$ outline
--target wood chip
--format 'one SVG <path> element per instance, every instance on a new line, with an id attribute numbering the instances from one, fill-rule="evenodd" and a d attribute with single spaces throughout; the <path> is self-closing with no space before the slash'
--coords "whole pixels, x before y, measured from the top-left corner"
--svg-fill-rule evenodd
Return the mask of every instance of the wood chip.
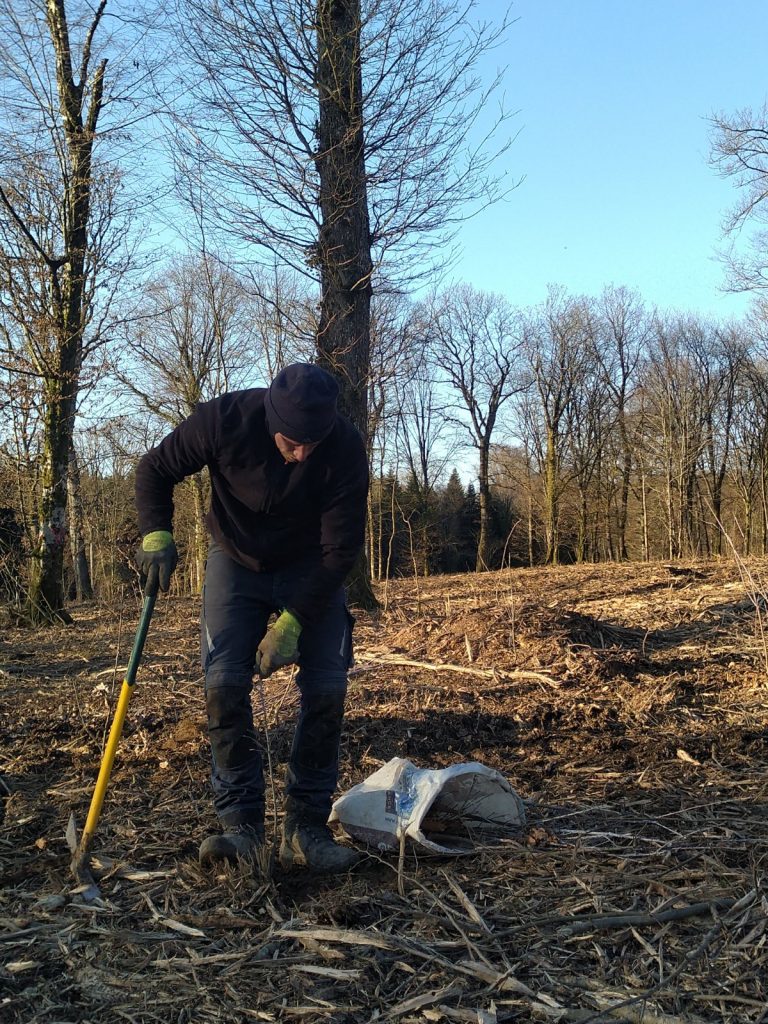
<path id="1" fill-rule="evenodd" d="M 198 844 L 215 826 L 203 742 L 206 710 L 197 650 L 199 598 L 170 597 L 157 608 L 91 855 L 103 892 L 98 904 L 70 891 L 63 830 L 71 811 L 85 821 L 115 693 L 98 693 L 86 675 L 124 658 L 133 625 L 129 606 L 83 605 L 72 630 L 2 630 L 0 659 L 23 668 L 0 679 L 1 793 L 6 813 L 0 843 L 3 878 L 0 933 L 5 989 L 0 1013 L 16 1024 L 32 1020 L 71 1021 L 84 1006 L 90 1019 L 126 1024 L 270 1021 L 493 1024 L 494 1019 L 559 1024 L 768 1024 L 768 891 L 757 868 L 766 860 L 768 825 L 766 658 L 754 610 L 735 566 L 724 559 L 702 565 L 703 579 L 687 575 L 685 592 L 670 587 L 671 575 L 657 564 L 589 565 L 387 581 L 387 609 L 357 616 L 356 646 L 366 670 L 352 677 L 346 705 L 340 789 L 360 782 L 396 752 L 430 768 L 476 759 L 504 773 L 529 802 L 526 834 L 502 839 L 477 837 L 471 858 L 434 860 L 405 847 L 402 857 L 372 851 L 351 874 L 327 879 L 279 870 L 265 879 L 232 866 L 205 872 L 196 861 Z M 268 788 L 267 834 L 277 839 L 298 689 L 288 671 L 264 681 L 274 789 Z M 755 579 L 768 580 L 767 557 L 750 563 Z"/>
<path id="2" fill-rule="evenodd" d="M 375 947 L 385 949 L 392 949 L 391 941 L 376 933 L 328 928 L 317 928 L 300 930 L 289 928 L 279 928 L 275 934 L 284 938 L 311 939 L 322 942 Z"/>
<path id="3" fill-rule="evenodd" d="M 318 965 L 306 964 L 300 964 L 298 965 L 290 965 L 289 970 L 298 972 L 311 974 L 335 979 L 336 980 L 356 980 L 361 977 L 362 971 L 358 969 L 349 970 L 337 969 Z"/>
<path id="4" fill-rule="evenodd" d="M 199 938 L 206 938 L 206 933 L 200 929 L 189 926 L 170 918 L 164 918 L 160 917 L 157 922 L 172 930 L 187 936 Z"/>
<path id="5" fill-rule="evenodd" d="M 24 960 L 20 961 L 12 961 L 5 964 L 5 969 L 12 974 L 16 974 L 31 970 L 41 966 L 41 962 L 36 960 Z"/>

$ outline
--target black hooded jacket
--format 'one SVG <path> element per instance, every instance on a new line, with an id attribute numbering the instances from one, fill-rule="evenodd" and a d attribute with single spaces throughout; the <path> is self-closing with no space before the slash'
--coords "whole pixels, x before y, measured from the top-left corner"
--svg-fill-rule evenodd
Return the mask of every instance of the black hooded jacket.
<path id="1" fill-rule="evenodd" d="M 290 607 L 303 624 L 321 615 L 326 599 L 340 586 L 353 565 L 364 541 L 368 469 L 362 436 L 345 417 L 338 415 L 333 429 L 304 462 L 287 464 L 278 450 L 265 422 L 264 388 L 236 391 L 199 405 L 193 413 L 140 460 L 136 476 L 136 502 L 141 533 L 172 529 L 174 485 L 207 465 L 211 481 L 211 503 L 206 522 L 213 538 L 237 561 L 255 571 L 273 571 L 306 559 L 309 566 L 304 584 Z"/>

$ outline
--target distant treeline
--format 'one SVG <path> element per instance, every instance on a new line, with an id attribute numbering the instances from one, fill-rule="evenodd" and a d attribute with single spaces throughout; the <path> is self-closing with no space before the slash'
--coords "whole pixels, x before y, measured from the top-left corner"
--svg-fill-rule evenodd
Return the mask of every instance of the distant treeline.
<path id="1" fill-rule="evenodd" d="M 378 296 L 374 303 L 367 440 L 372 474 L 366 548 L 372 579 L 563 562 L 696 557 L 768 551 L 768 367 L 760 309 L 747 321 L 722 325 L 695 316 L 647 310 L 637 295 L 619 287 L 591 299 L 554 289 L 542 305 L 516 309 L 503 297 L 459 284 L 416 304 L 398 296 Z M 202 402 L 233 388 L 267 381 L 280 364 L 313 357 L 312 296 L 277 281 L 289 318 L 277 318 L 264 281 L 258 294 L 215 258 L 180 260 L 146 289 L 145 317 L 113 355 L 75 431 L 67 478 L 66 552 L 62 572 L 71 596 L 112 595 L 137 581 L 131 554 L 139 540 L 133 503 L 133 474 L 139 457 Z M 39 550 L 39 492 L 47 455 L 40 426 L 44 410 L 33 378 L 11 375 L 0 447 L 0 574 L 5 595 L 22 595 Z M 175 531 L 183 557 L 178 588 L 195 592 L 201 586 L 206 548 L 207 479 L 201 473 L 177 487 Z M 117 395 L 121 414 L 108 412 Z"/>

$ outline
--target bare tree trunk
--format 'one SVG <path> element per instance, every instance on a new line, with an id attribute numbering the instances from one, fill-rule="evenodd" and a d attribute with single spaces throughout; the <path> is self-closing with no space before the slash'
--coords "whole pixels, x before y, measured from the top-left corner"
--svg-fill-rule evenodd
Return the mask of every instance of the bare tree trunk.
<path id="1" fill-rule="evenodd" d="M 666 498 L 667 514 L 668 536 L 668 557 L 673 560 L 676 556 L 675 537 L 675 519 L 673 503 L 672 472 L 671 464 L 668 461 L 666 475 Z"/>
<path id="2" fill-rule="evenodd" d="M 369 489 L 367 500 L 367 523 L 366 540 L 368 552 L 368 562 L 371 573 L 374 579 L 378 578 L 377 572 L 376 549 L 376 539 L 374 509 L 374 500 L 373 489 Z"/>
<path id="3" fill-rule="evenodd" d="M 742 548 L 742 553 L 746 556 L 751 555 L 751 548 L 753 524 L 753 506 L 751 488 L 745 484 L 740 488 L 744 513 L 744 522 Z"/>
<path id="4" fill-rule="evenodd" d="M 32 618 L 70 618 L 64 610 L 63 557 L 66 536 L 67 476 L 83 353 L 85 279 L 92 180 L 92 148 L 102 101 L 106 61 L 101 61 L 91 84 L 90 107 L 84 111 L 84 87 L 88 69 L 91 40 L 103 13 L 106 0 L 98 6 L 88 31 L 76 82 L 64 0 L 47 0 L 46 17 L 55 57 L 57 97 L 64 130 L 66 166 L 62 215 L 64 258 L 43 257 L 48 272 L 50 320 L 48 327 L 54 339 L 55 353 L 51 364 L 44 371 L 43 461 L 39 535 L 29 595 Z"/>
<path id="5" fill-rule="evenodd" d="M 205 524 L 205 508 L 203 478 L 201 473 L 195 473 L 189 479 L 189 483 L 193 496 L 194 521 L 193 528 L 193 544 L 194 548 L 191 561 L 192 584 L 197 594 L 202 591 L 207 553 L 207 532 Z"/>
<path id="6" fill-rule="evenodd" d="M 68 509 L 70 544 L 77 598 L 78 601 L 92 600 L 93 596 L 92 580 L 85 545 L 80 472 L 77 455 L 73 449 L 70 454 L 67 484 L 68 490 Z"/>
<path id="7" fill-rule="evenodd" d="M 359 0 L 319 0 L 317 8 L 319 117 L 318 126 L 321 225 L 317 250 L 321 282 L 321 306 L 317 340 L 319 361 L 339 379 L 342 408 L 367 442 L 368 422 L 368 383 L 370 360 L 370 307 L 372 266 L 370 248 L 370 232 L 365 171 L 360 46 L 361 17 Z"/>
<path id="8" fill-rule="evenodd" d="M 319 104 L 317 169 L 319 177 L 321 222 L 317 247 L 321 286 L 321 306 L 317 336 L 318 362 L 337 377 L 341 389 L 340 406 L 367 442 L 370 355 L 371 245 L 365 167 L 360 41 L 361 23 L 360 0 L 317 0 L 317 80 Z M 376 607 L 364 551 L 349 579 L 351 600 L 365 607 Z"/>
<path id="9" fill-rule="evenodd" d="M 44 392 L 44 411 L 40 477 L 39 532 L 32 560 L 29 595 L 29 610 L 31 618 L 36 621 L 58 618 L 68 622 L 72 619 L 64 610 L 63 564 L 66 539 L 67 493 L 67 474 L 72 432 L 71 422 L 74 412 L 74 402 L 72 394 L 64 396 L 57 380 L 48 380 Z"/>
<path id="10" fill-rule="evenodd" d="M 479 513 L 479 531 L 476 561 L 476 572 L 488 571 L 490 558 L 490 533 L 489 529 L 490 507 L 489 460 L 488 446 L 481 446 L 480 451 L 478 485 Z"/>
<path id="11" fill-rule="evenodd" d="M 586 561 L 588 546 L 588 505 L 586 491 L 580 490 L 579 505 L 577 523 L 576 562 L 580 564 Z"/>
<path id="12" fill-rule="evenodd" d="M 650 560 L 648 520 L 647 493 L 645 472 L 643 468 L 641 475 L 642 516 L 643 554 L 643 558 L 646 563 Z"/>
<path id="13" fill-rule="evenodd" d="M 619 560 L 624 561 L 628 560 L 628 552 L 626 538 L 630 484 L 632 469 L 632 453 L 626 427 L 624 412 L 622 411 L 619 424 L 622 448 L 622 455 L 621 486 L 619 508 L 617 519 L 618 537 L 618 554 Z"/>
<path id="14" fill-rule="evenodd" d="M 559 563 L 559 552 L 558 521 L 559 517 L 558 486 L 558 455 L 556 446 L 557 442 L 553 431 L 547 430 L 547 443 L 545 463 L 545 489 L 544 502 L 545 524 L 546 550 L 545 563 L 555 565 Z"/>
<path id="15" fill-rule="evenodd" d="M 534 542 L 533 519 L 533 505 L 532 494 L 529 488 L 527 507 L 527 537 L 528 559 L 528 564 L 531 569 L 534 565 Z"/>

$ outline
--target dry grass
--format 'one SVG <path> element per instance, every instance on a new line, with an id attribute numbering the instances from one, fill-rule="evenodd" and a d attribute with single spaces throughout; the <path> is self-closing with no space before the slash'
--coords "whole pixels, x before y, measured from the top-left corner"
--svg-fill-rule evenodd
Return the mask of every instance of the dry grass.
<path id="1" fill-rule="evenodd" d="M 756 609 L 735 566 L 708 562 L 675 574 L 663 565 L 542 569 L 389 584 L 390 608 L 378 621 L 360 616 L 342 759 L 343 789 L 398 754 L 433 768 L 474 758 L 502 771 L 530 803 L 527 833 L 483 847 L 468 859 L 430 860 L 407 854 L 401 879 L 396 859 L 369 855 L 349 878 L 319 881 L 300 875 L 200 872 L 196 845 L 214 825 L 207 790 L 208 764 L 193 601 L 170 601 L 157 611 L 94 847 L 102 899 L 89 905 L 74 889 L 63 831 L 71 808 L 83 822 L 139 609 L 82 609 L 75 625 L 41 634 L 10 630 L 0 641 L 3 827 L 0 843 L 4 882 L 0 905 L 0 1019 L 14 1023 L 328 1021 L 631 1021 L 660 1024 L 768 1021 L 766 864 L 768 821 L 764 652 Z M 290 743 L 295 694 L 288 672 L 267 681 L 266 711 L 278 793 Z M 752 579 L 762 578 L 766 564 L 751 564 Z"/>

